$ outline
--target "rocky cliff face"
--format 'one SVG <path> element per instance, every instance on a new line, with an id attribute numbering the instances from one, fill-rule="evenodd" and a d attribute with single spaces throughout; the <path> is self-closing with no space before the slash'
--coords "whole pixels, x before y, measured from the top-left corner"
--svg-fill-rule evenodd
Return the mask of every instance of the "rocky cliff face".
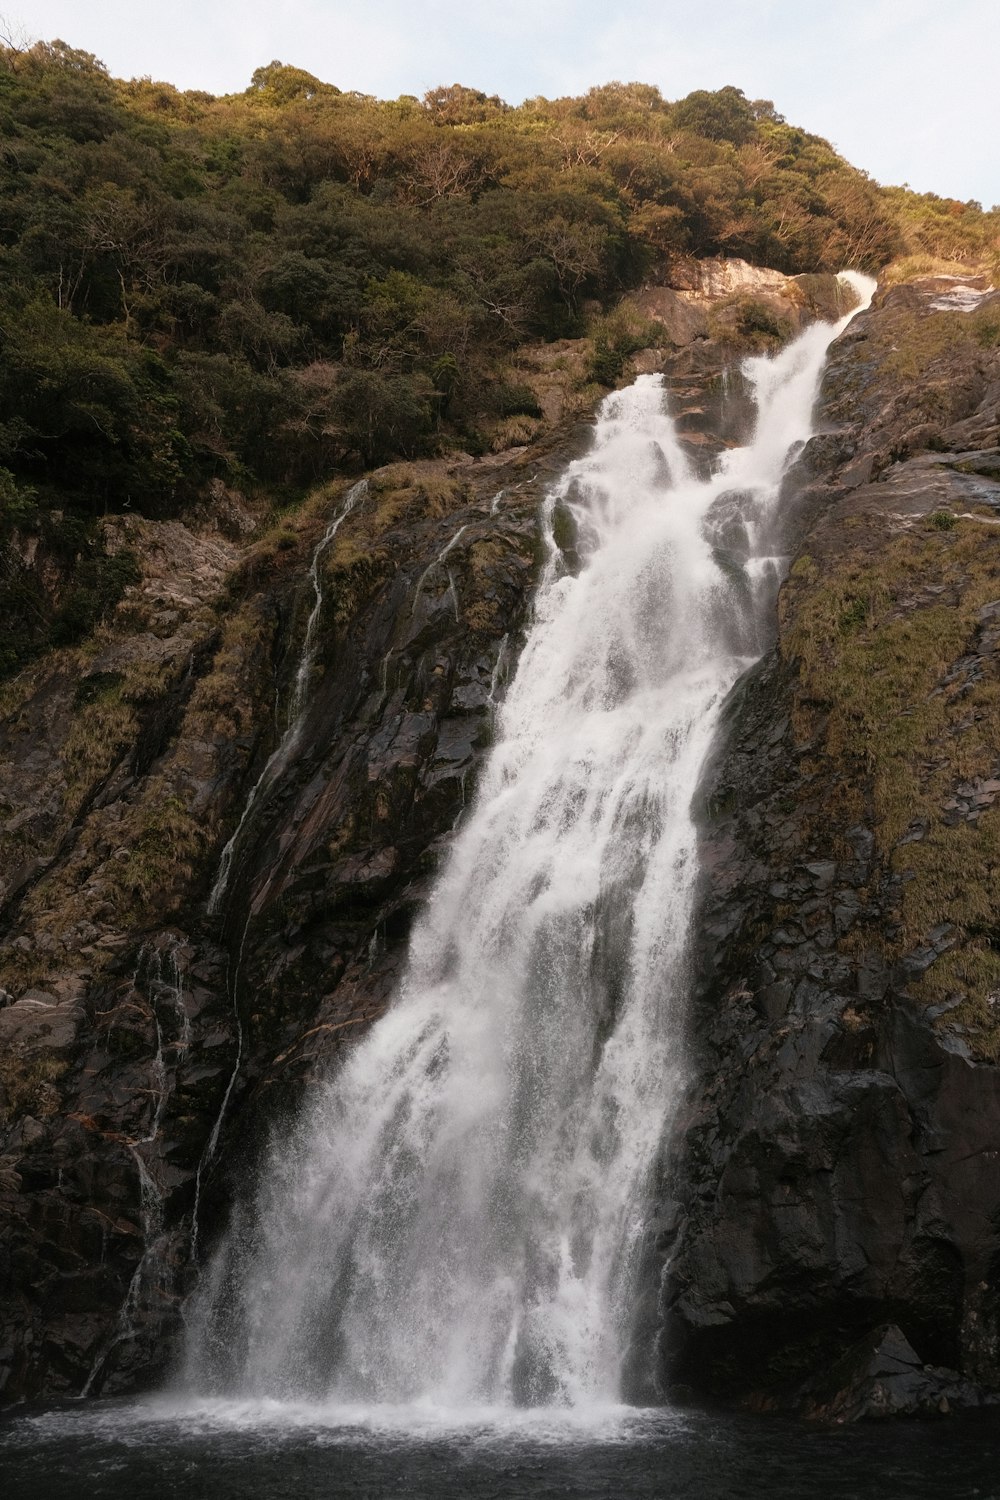
<path id="1" fill-rule="evenodd" d="M 7 1006 L 0 1010 L 5 1128 L 2 1188 L 6 1395 L 123 1389 L 161 1374 L 195 1265 L 266 1129 L 332 1055 L 382 1010 L 401 958 L 410 913 L 470 790 L 476 759 L 489 738 L 491 705 L 516 651 L 534 576 L 538 494 L 561 456 L 532 453 L 532 464 L 416 465 L 376 473 L 326 549 L 315 553 L 327 522 L 344 505 L 345 485 L 331 487 L 293 521 L 242 551 L 176 527 L 132 530 L 146 578 L 109 633 L 78 652 L 47 660 L 12 685 L 4 736 L 9 930 L 2 957 Z M 277 774 L 261 777 L 286 736 L 307 616 L 318 599 L 308 575 L 313 556 L 321 599 L 315 667 L 304 684 L 301 727 Z M 210 912 L 221 846 L 241 823 L 225 892 Z"/>
<path id="2" fill-rule="evenodd" d="M 105 549 L 127 548 L 143 571 L 106 629 L 22 672 L 0 699 L 0 985 L 0 1275 L 4 1396 L 125 1390 L 160 1376 L 171 1355 L 184 1294 L 269 1131 L 388 1001 L 403 961 L 409 922 L 465 805 L 527 617 L 539 550 L 536 515 L 543 488 L 588 437 L 568 405 L 559 401 L 547 437 L 496 459 L 404 465 L 375 472 L 324 549 L 316 549 L 349 493 L 339 481 L 262 535 L 227 500 L 224 524 L 110 522 Z M 998 383 L 992 303 L 934 311 L 946 286 L 898 289 L 841 341 L 824 388 L 824 429 L 799 464 L 788 549 L 802 548 L 783 595 L 779 642 L 733 698 L 726 737 L 703 790 L 706 871 L 689 1108 L 660 1205 L 653 1270 L 669 1258 L 662 1311 L 645 1302 L 646 1335 L 666 1317 L 663 1382 L 776 1401 L 855 1338 L 884 1364 L 904 1347 L 869 1337 L 888 1322 L 906 1334 L 918 1384 L 928 1363 L 950 1366 L 951 1392 L 996 1379 L 996 1142 L 993 934 L 996 642 L 1000 637 L 1000 577 L 992 563 Z M 775 342 L 835 303 L 831 278 L 776 278 L 722 265 L 685 273 L 684 285 L 648 288 L 646 312 L 664 323 L 664 348 L 640 356 L 640 368 L 665 368 L 684 441 L 703 464 L 747 422 L 734 349 Z M 308 619 L 319 598 L 315 662 L 296 692 Z M 545 354 L 546 410 L 561 376 Z M 227 881 L 218 889 L 220 853 L 235 834 Z"/>
<path id="3" fill-rule="evenodd" d="M 701 789 L 705 874 L 696 952 L 697 998 L 691 1025 L 692 1080 L 688 1113 L 662 1198 L 657 1249 L 668 1259 L 660 1310 L 662 1378 L 700 1391 L 834 1416 L 975 1404 L 1000 1384 L 1000 1072 L 1000 971 L 996 895 L 1000 836 L 1000 453 L 998 442 L 1000 295 L 929 281 L 893 290 L 854 322 L 833 352 L 822 393 L 820 428 L 790 480 L 800 538 L 781 600 L 777 643 L 733 694 L 725 737 Z"/>

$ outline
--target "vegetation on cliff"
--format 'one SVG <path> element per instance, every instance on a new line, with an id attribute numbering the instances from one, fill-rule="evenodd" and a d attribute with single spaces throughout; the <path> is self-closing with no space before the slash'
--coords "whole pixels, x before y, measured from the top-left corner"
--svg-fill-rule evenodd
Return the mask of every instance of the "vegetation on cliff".
<path id="1" fill-rule="evenodd" d="M 221 99 L 145 80 L 115 81 L 92 55 L 56 42 L 0 51 L 0 170 L 7 207 L 0 243 L 0 548 L 15 627 L 5 643 L 0 669 L 12 670 L 42 643 L 75 640 L 111 607 L 131 580 L 128 555 L 106 558 L 92 520 L 109 512 L 174 515 L 221 487 L 301 490 L 334 469 L 521 439 L 538 397 L 509 367 L 510 353 L 526 341 L 577 334 L 653 268 L 682 256 L 736 255 L 789 272 L 881 266 L 905 249 L 969 262 L 983 257 L 996 226 L 977 206 L 879 188 L 821 141 L 732 87 L 670 103 L 651 85 L 609 83 L 579 98 L 531 100 L 516 108 L 458 84 L 390 102 L 346 92 L 277 61 L 257 70 L 246 93 Z M 10 542 L 40 537 L 51 578 L 73 579 L 57 619 L 38 570 L 24 570 Z M 622 330 L 597 325 L 592 378 L 613 381 L 623 362 Z"/>
<path id="2" fill-rule="evenodd" d="M 958 1028 L 978 1057 L 1000 1058 L 1000 948 L 995 897 L 1000 861 L 1000 681 L 997 669 L 998 565 L 996 380 L 1000 367 L 1000 309 L 992 296 L 971 313 L 928 307 L 932 294 L 927 283 L 921 295 L 904 288 L 888 297 L 864 332 L 863 352 L 848 380 L 839 371 L 830 383 L 833 398 L 870 421 L 860 451 L 875 486 L 847 493 L 827 531 L 815 530 L 782 592 L 783 654 L 798 663 L 797 727 L 828 787 L 822 817 L 838 858 L 848 858 L 842 830 L 869 822 L 885 897 L 866 939 L 902 968 L 909 991 L 948 1028 Z"/>

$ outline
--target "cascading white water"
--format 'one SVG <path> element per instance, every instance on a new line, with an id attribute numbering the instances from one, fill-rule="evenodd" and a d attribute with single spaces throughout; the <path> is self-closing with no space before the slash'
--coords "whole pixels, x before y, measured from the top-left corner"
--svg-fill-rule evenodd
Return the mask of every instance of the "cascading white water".
<path id="1" fill-rule="evenodd" d="M 750 360 L 744 370 L 758 402 L 756 435 L 705 483 L 692 477 L 665 412 L 660 377 L 647 376 L 604 401 L 591 452 L 568 469 L 545 506 L 549 553 L 531 630 L 505 701 L 479 791 L 412 941 L 408 972 L 396 1003 L 311 1101 L 292 1137 L 276 1147 L 253 1210 L 239 1217 L 217 1255 L 192 1315 L 187 1374 L 192 1387 L 267 1396 L 449 1405 L 583 1404 L 617 1399 L 651 1173 L 670 1122 L 682 1066 L 678 1043 L 697 861 L 691 802 L 725 695 L 767 638 L 762 616 L 777 578 L 775 507 L 788 457 L 807 436 L 826 349 L 848 320 L 811 328 L 774 360 Z M 568 573 L 552 528 L 560 508 L 574 518 L 580 570 Z M 863 303 L 874 286 L 850 277 Z"/>

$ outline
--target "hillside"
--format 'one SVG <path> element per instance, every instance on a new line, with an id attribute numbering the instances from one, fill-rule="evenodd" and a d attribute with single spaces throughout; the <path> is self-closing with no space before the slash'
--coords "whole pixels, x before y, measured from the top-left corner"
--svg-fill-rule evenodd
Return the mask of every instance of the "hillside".
<path id="1" fill-rule="evenodd" d="M 586 335 L 592 341 L 572 381 L 614 384 L 629 353 L 650 341 L 641 317 L 619 299 L 645 281 L 667 281 L 690 258 L 734 256 L 790 274 L 882 267 L 901 254 L 935 256 L 968 268 L 996 253 L 997 219 L 975 205 L 880 188 L 821 141 L 733 87 L 668 103 L 652 85 L 611 83 L 577 98 L 531 100 L 517 107 L 457 85 L 389 102 L 351 93 L 277 62 L 258 69 L 245 93 L 220 99 L 154 82 L 113 80 L 92 55 L 56 42 L 0 51 L 0 185 L 6 208 L 0 240 L 0 544 L 8 610 L 0 673 L 10 673 L 44 646 L 72 643 L 108 612 L 137 573 L 128 547 L 108 555 L 96 519 L 113 513 L 170 518 L 209 507 L 239 533 L 248 503 L 257 515 L 300 498 L 315 482 L 401 458 L 504 450 L 538 435 L 546 414 L 545 394 L 517 354 L 527 346 Z M 746 336 L 766 341 L 781 332 L 752 306 L 742 310 Z"/>

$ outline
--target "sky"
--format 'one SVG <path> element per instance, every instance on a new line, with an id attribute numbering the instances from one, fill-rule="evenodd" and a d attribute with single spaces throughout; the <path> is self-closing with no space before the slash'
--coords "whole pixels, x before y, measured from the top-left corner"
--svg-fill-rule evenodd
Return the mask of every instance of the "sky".
<path id="1" fill-rule="evenodd" d="M 767 98 L 792 123 L 830 140 L 846 158 L 878 180 L 991 206 L 1000 202 L 1000 5 L 994 0 L 747 0 L 408 0 L 0 0 L 5 34 L 26 40 L 57 38 L 97 55 L 116 77 L 144 76 L 215 93 L 242 91 L 255 68 L 274 59 L 306 69 L 327 83 L 388 99 L 459 81 L 516 104 L 529 97 L 577 94 L 612 79 L 655 83 L 667 99 L 732 83 L 751 98 Z"/>

